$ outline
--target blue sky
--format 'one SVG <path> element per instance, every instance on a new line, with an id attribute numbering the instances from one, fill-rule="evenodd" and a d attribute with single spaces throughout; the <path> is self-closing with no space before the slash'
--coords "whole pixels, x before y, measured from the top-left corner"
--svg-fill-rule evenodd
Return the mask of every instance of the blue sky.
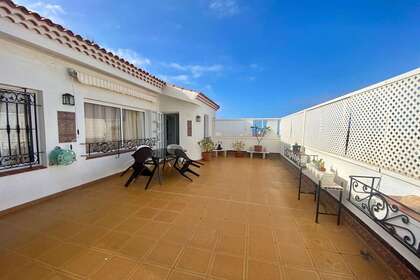
<path id="1" fill-rule="evenodd" d="M 76 0 L 19 0 L 18 4 L 23 4 L 130 60 L 158 77 L 181 86 L 202 91 L 221 105 L 218 117 L 228 118 L 241 117 L 279 117 L 413 69 L 420 66 L 420 0 L 371 0 L 333 1 L 227 0 L 156 0 L 152 1 Z"/>

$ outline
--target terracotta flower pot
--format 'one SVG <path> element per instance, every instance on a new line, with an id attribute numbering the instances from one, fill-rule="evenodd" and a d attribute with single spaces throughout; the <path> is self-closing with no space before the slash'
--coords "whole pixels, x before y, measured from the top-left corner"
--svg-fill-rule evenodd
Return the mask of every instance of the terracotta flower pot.
<path id="1" fill-rule="evenodd" d="M 211 152 L 202 152 L 202 159 L 205 161 L 210 161 L 212 156 Z"/>
<path id="2" fill-rule="evenodd" d="M 262 152 L 263 149 L 262 145 L 254 145 L 254 151 L 257 152 Z"/>
<path id="3" fill-rule="evenodd" d="M 235 157 L 239 158 L 243 157 L 243 152 L 241 151 L 235 151 Z"/>

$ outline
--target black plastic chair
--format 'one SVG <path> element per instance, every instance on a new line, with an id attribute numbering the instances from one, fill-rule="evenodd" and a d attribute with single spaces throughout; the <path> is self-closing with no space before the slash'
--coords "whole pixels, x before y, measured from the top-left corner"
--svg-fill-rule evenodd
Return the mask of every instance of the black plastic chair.
<path id="1" fill-rule="evenodd" d="M 149 178 L 146 184 L 145 189 L 147 189 L 151 181 L 158 166 L 152 158 L 153 152 L 150 147 L 140 147 L 132 156 L 135 161 L 131 167 L 133 171 L 129 178 L 125 184 L 125 187 L 128 187 L 132 181 L 136 179 L 139 176 L 144 176 Z M 152 165 L 152 170 L 150 170 L 146 165 Z M 127 170 L 120 175 L 122 176 Z"/>
<path id="2" fill-rule="evenodd" d="M 190 166 L 194 166 L 198 168 L 199 168 L 204 164 L 198 161 L 195 161 L 189 158 L 183 150 L 179 149 L 178 149 L 176 150 L 175 151 L 176 159 L 174 164 L 174 168 L 183 176 L 188 179 L 188 180 L 193 181 L 191 178 L 186 175 L 187 172 L 192 174 L 198 177 L 200 176 L 199 174 L 189 168 Z"/>

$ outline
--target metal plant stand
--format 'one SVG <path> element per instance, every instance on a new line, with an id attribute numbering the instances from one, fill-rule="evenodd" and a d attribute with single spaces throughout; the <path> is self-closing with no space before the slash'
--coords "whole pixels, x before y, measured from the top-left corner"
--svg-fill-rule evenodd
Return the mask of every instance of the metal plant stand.
<path id="1" fill-rule="evenodd" d="M 333 215 L 337 216 L 337 225 L 340 225 L 340 221 L 342 204 L 342 197 L 344 188 L 343 187 L 338 185 L 335 185 L 323 186 L 320 181 L 317 186 L 316 195 L 317 202 L 316 209 L 316 213 L 315 222 L 318 223 L 318 220 L 319 214 L 326 215 Z M 328 191 L 330 190 L 339 192 L 339 197 L 337 201 L 337 209 L 336 213 L 322 212 L 319 211 L 320 198 L 322 190 L 323 191 Z"/>

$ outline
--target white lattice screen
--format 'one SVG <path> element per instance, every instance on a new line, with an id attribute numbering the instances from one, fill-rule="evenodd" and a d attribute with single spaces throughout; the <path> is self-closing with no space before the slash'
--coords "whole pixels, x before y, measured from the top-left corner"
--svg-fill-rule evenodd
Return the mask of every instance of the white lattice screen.
<path id="1" fill-rule="evenodd" d="M 400 81 L 391 85 L 387 88 L 389 97 L 389 120 L 387 137 L 385 142 L 386 146 L 382 166 L 386 169 L 419 179 L 420 179 L 420 74 Z"/>
<path id="2" fill-rule="evenodd" d="M 352 117 L 349 143 L 348 156 L 353 159 L 364 162 L 420 180 L 420 73 L 413 76 L 384 85 L 353 96 L 351 100 L 351 111 Z"/>
<path id="3" fill-rule="evenodd" d="M 348 99 L 345 99 L 310 110 L 306 112 L 305 135 L 305 145 L 312 147 L 331 153 L 337 154 L 343 156 L 345 155 L 345 150 L 349 119 L 349 103 Z"/>
<path id="4" fill-rule="evenodd" d="M 288 134 L 284 141 L 290 144 L 296 142 L 300 143 L 304 127 L 304 145 L 323 151 L 346 157 L 411 177 L 420 180 L 420 71 L 416 71 L 415 74 L 353 94 L 347 98 L 305 111 L 301 113 L 288 116 L 282 120 L 282 140 L 284 131 Z M 305 114 L 304 125 L 302 119 Z"/>
<path id="5" fill-rule="evenodd" d="M 304 114 L 303 112 L 292 116 L 291 119 L 291 143 L 295 144 L 293 143 L 303 144 L 302 141 L 304 133 Z"/>
<path id="6" fill-rule="evenodd" d="M 295 114 L 285 118 L 282 118 L 280 125 L 281 136 L 282 142 L 284 142 L 290 144 L 296 144 L 294 143 L 302 144 L 303 135 L 304 131 L 304 114 L 303 112 L 301 113 Z"/>
<path id="7" fill-rule="evenodd" d="M 285 143 L 291 144 L 291 119 L 286 117 L 282 119 L 280 125 L 281 137 L 281 141 Z"/>

